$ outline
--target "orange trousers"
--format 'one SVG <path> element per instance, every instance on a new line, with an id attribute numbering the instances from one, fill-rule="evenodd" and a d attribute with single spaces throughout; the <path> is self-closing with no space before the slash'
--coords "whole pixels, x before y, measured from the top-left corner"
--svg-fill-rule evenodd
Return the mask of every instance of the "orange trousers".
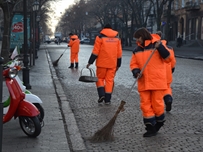
<path id="1" fill-rule="evenodd" d="M 169 82 L 167 85 L 167 88 L 164 92 L 164 96 L 167 95 L 171 95 L 172 97 L 172 90 Z"/>
<path id="2" fill-rule="evenodd" d="M 114 79 L 116 70 L 116 68 L 105 68 L 97 67 L 96 73 L 98 80 L 96 83 L 97 88 L 102 87 L 106 88 L 105 89 L 105 93 L 112 93 L 114 83 Z"/>
<path id="3" fill-rule="evenodd" d="M 71 63 L 78 63 L 78 53 L 70 53 L 70 59 Z"/>
<path id="4" fill-rule="evenodd" d="M 162 115 L 163 114 L 164 114 L 165 109 L 164 109 L 165 107 L 163 98 L 164 92 L 166 90 L 149 90 L 145 91 L 141 91 L 139 92 L 140 96 L 140 107 L 142 111 L 142 114 L 145 119 L 149 119 L 153 117 L 158 117 Z"/>

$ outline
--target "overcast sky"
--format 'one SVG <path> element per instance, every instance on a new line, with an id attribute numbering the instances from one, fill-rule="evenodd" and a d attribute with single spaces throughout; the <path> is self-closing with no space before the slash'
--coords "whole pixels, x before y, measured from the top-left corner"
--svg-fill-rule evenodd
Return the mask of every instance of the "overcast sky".
<path id="1" fill-rule="evenodd" d="M 63 11 L 69 7 L 69 5 L 70 5 L 74 3 L 74 0 L 60 0 L 59 2 L 55 2 L 53 3 L 52 1 L 52 9 L 55 10 L 54 15 L 51 15 L 51 17 L 52 17 L 50 22 L 52 27 L 51 28 L 54 33 L 56 31 L 54 31 L 58 21 L 59 18 L 60 20 L 60 16 L 65 12 Z"/>

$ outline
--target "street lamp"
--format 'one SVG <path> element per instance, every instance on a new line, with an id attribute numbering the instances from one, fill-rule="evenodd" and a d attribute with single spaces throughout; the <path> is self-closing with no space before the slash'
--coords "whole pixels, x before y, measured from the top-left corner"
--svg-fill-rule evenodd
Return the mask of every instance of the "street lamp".
<path id="1" fill-rule="evenodd" d="M 37 15 L 36 20 L 38 23 L 40 21 L 40 17 L 41 16 Z"/>
<path id="2" fill-rule="evenodd" d="M 24 43 L 22 47 L 23 49 L 24 54 L 23 61 L 24 67 L 22 71 L 23 72 L 23 76 L 22 74 L 24 84 L 26 87 L 26 89 L 31 89 L 31 85 L 29 83 L 29 71 L 28 62 L 29 64 L 28 55 L 28 44 L 27 39 L 28 41 L 27 36 L 27 0 L 23 0 L 23 14 L 24 18 L 23 16 L 24 32 Z"/>
<path id="3" fill-rule="evenodd" d="M 35 58 L 38 58 L 37 54 L 36 45 L 36 11 L 40 10 L 39 9 L 39 5 L 40 5 L 38 1 L 35 1 L 32 5 L 33 13 L 34 11 L 33 18 L 33 46 L 34 50 L 33 51 L 34 57 L 33 62 Z"/>
<path id="4" fill-rule="evenodd" d="M 38 14 L 36 18 L 37 24 L 37 46 L 36 57 L 37 55 L 37 51 L 39 50 L 40 44 L 40 28 L 39 24 L 40 20 L 40 16 Z"/>
<path id="5" fill-rule="evenodd" d="M 32 6 L 32 8 L 34 12 L 39 10 L 39 2 L 37 1 L 35 1 Z"/>

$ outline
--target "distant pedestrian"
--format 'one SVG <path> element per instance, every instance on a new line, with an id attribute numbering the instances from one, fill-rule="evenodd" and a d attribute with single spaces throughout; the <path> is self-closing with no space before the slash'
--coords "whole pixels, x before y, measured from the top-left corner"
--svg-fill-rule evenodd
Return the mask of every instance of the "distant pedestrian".
<path id="1" fill-rule="evenodd" d="M 110 24 L 106 24 L 102 30 L 100 32 L 99 36 L 96 37 L 93 50 L 86 67 L 89 68 L 90 65 L 94 63 L 95 59 L 96 61 L 96 74 L 98 78 L 98 80 L 96 83 L 99 99 L 98 98 L 98 103 L 102 103 L 104 100 L 106 105 L 111 103 L 111 97 L 113 89 L 114 81 L 115 74 L 121 65 L 122 53 L 122 49 L 121 42 L 118 36 L 118 32 L 112 29 Z"/>
<path id="2" fill-rule="evenodd" d="M 164 109 L 164 103 L 163 98 L 164 92 L 167 88 L 167 79 L 165 67 L 165 62 L 170 62 L 170 54 L 169 50 L 166 46 L 162 44 L 160 40 L 160 36 L 156 35 L 151 35 L 146 28 L 141 28 L 134 32 L 134 37 L 138 46 L 134 51 L 131 58 L 130 64 L 130 68 L 132 72 L 134 77 L 138 78 L 138 90 L 140 97 L 140 107 L 142 111 L 143 119 L 147 132 L 143 134 L 143 137 L 148 137 L 155 136 L 159 130 L 164 124 L 165 120 Z M 143 72 L 143 73 L 140 77 L 140 72 L 150 55 L 154 49 L 156 49 L 155 53 L 154 53 Z"/>
<path id="3" fill-rule="evenodd" d="M 80 41 L 77 35 L 73 35 L 72 33 L 68 35 L 70 36 L 70 42 L 69 40 L 68 47 L 72 48 L 70 50 L 70 60 L 71 64 L 70 64 L 69 68 L 72 68 L 70 69 L 74 68 L 74 62 L 75 64 L 75 68 L 77 69 L 79 64 L 78 61 L 79 61 L 78 59 L 78 55 L 79 51 Z"/>
<path id="4" fill-rule="evenodd" d="M 173 98 L 172 97 L 172 91 L 171 84 L 173 80 L 173 73 L 175 69 L 176 61 L 173 48 L 171 46 L 167 45 L 168 48 L 170 48 L 171 61 L 172 62 L 165 63 L 166 67 L 167 81 L 167 85 L 168 87 L 166 91 L 165 89 L 164 96 L 164 100 L 166 108 L 166 111 L 171 111 Z M 161 31 L 157 31 L 156 34 L 157 34 L 161 37 L 162 37 L 162 33 Z M 167 41 L 165 40 L 161 40 L 162 44 L 166 45 L 167 43 Z"/>
<path id="5" fill-rule="evenodd" d="M 180 35 L 177 39 L 177 47 L 181 47 L 182 45 L 182 41 L 183 41 Z"/>
<path id="6" fill-rule="evenodd" d="M 58 45 L 60 45 L 61 41 L 60 37 L 56 37 L 55 43 Z"/>

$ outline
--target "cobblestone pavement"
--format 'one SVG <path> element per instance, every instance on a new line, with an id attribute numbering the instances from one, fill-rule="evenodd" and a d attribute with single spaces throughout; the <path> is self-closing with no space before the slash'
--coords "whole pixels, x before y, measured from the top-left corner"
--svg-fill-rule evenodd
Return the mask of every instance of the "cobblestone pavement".
<path id="1" fill-rule="evenodd" d="M 174 76 L 174 80 L 172 85 L 173 89 L 173 95 L 174 99 L 173 108 L 171 112 L 166 113 L 166 123 L 157 136 L 149 138 L 143 138 L 142 135 L 145 131 L 139 106 L 139 96 L 136 87 L 135 88 L 127 99 L 127 103 L 125 106 L 125 111 L 118 116 L 114 129 L 115 140 L 111 142 L 93 143 L 88 140 L 96 131 L 104 126 L 113 116 L 119 105 L 121 100 L 125 98 L 134 80 L 130 71 L 129 70 L 129 60 L 131 55 L 131 51 L 123 51 L 123 61 L 122 66 L 116 74 L 114 91 L 112 98 L 112 103 L 109 107 L 104 105 L 98 106 L 97 101 L 98 100 L 95 84 L 91 83 L 83 83 L 78 81 L 81 69 L 87 64 L 87 61 L 91 52 L 92 46 L 86 45 L 81 45 L 80 58 L 80 68 L 77 70 L 71 70 L 67 68 L 69 65 L 69 51 L 67 51 L 61 59 L 58 66 L 55 69 L 69 103 L 71 109 L 74 114 L 76 121 L 87 151 L 89 152 L 106 151 L 124 152 L 128 151 L 151 152 L 184 152 L 188 151 L 195 152 L 199 152 L 203 151 L 203 139 L 202 134 L 195 134 L 195 132 L 202 129 L 203 122 L 202 115 L 203 105 L 202 101 L 203 95 L 202 82 L 203 84 L 202 73 L 203 75 L 202 66 L 202 61 L 196 60 L 177 58 L 177 64 Z M 52 61 L 56 60 L 65 48 L 66 50 L 66 45 L 60 47 L 60 48 L 49 46 L 48 51 L 51 57 Z M 92 67 L 95 70 L 94 64 Z"/>

